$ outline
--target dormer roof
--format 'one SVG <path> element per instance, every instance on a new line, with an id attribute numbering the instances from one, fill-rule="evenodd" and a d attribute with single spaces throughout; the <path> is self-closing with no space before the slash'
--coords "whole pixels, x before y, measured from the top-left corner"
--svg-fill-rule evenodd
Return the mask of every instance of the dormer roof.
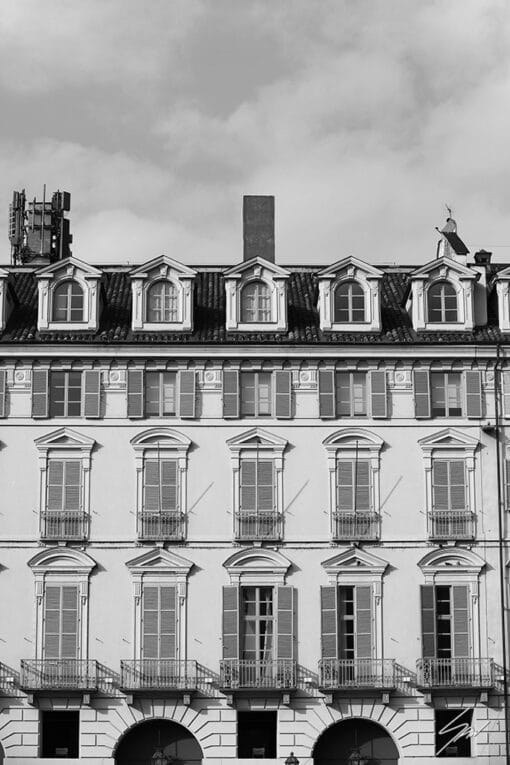
<path id="1" fill-rule="evenodd" d="M 367 278 L 382 279 L 383 275 L 383 271 L 353 256 L 348 256 L 320 270 L 317 275 L 319 279 L 328 279 L 335 278 L 337 274 L 350 268 L 359 269 Z"/>
<path id="2" fill-rule="evenodd" d="M 73 256 L 62 260 L 56 261 L 42 268 L 38 269 L 35 273 L 36 278 L 50 278 L 54 277 L 62 272 L 67 272 L 76 268 L 84 278 L 101 278 L 102 274 L 101 270 Z"/>
<path id="3" fill-rule="evenodd" d="M 289 271 L 276 264 L 261 257 L 254 257 L 247 261 L 244 261 L 228 269 L 224 273 L 224 278 L 240 279 L 248 273 L 259 267 L 270 273 L 276 278 L 288 279 L 290 275 Z"/>
<path id="4" fill-rule="evenodd" d="M 429 278 L 437 271 L 441 276 L 441 271 L 445 272 L 445 276 L 450 271 L 457 275 L 461 279 L 467 279 L 476 280 L 480 278 L 480 273 L 448 257 L 445 256 L 431 261 L 412 272 L 411 277 L 412 280 Z"/>
<path id="5" fill-rule="evenodd" d="M 166 266 L 170 269 L 177 275 L 181 277 L 192 278 L 196 277 L 197 271 L 166 255 L 162 254 L 143 264 L 132 269 L 130 272 L 131 277 L 143 278 L 148 276 L 150 272 L 159 268 L 162 266 Z"/>

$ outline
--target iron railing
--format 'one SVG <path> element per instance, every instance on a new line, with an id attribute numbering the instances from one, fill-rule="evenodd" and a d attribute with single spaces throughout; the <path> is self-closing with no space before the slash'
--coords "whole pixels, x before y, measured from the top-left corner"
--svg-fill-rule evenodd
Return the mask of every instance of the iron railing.
<path id="1" fill-rule="evenodd" d="M 475 515 L 468 511 L 463 510 L 453 511 L 439 510 L 429 512 L 429 538 L 435 540 L 445 539 L 454 540 L 470 540 L 475 538 Z"/>
<path id="2" fill-rule="evenodd" d="M 0 662 L 0 694 L 4 693 L 8 693 L 12 691 L 16 688 L 18 678 L 17 673 L 4 664 Z"/>
<path id="3" fill-rule="evenodd" d="M 98 683 L 97 678 L 97 662 L 93 660 L 73 659 L 46 659 L 42 660 L 21 660 L 21 678 L 20 685 L 23 690 L 77 690 L 88 691 L 97 690 Z"/>
<path id="4" fill-rule="evenodd" d="M 257 512 L 241 511 L 236 514 L 236 526 L 235 535 L 237 540 L 277 540 L 281 539 L 282 533 L 282 514 L 274 511 L 261 511 Z"/>
<path id="5" fill-rule="evenodd" d="M 296 662 L 288 659 L 252 660 L 245 660 L 229 659 L 220 661 L 220 684 L 223 689 L 279 689 L 288 690 L 296 687 Z"/>
<path id="6" fill-rule="evenodd" d="M 48 540 L 85 540 L 88 536 L 88 518 L 87 514 L 81 511 L 43 511 L 41 514 L 41 538 Z"/>
<path id="7" fill-rule="evenodd" d="M 361 658 L 359 659 L 324 659 L 319 662 L 319 683 L 321 688 L 330 690 L 348 688 L 373 689 L 389 689 L 395 687 L 395 661 L 391 659 L 381 659 Z"/>
<path id="8" fill-rule="evenodd" d="M 489 658 L 425 658 L 417 660 L 417 686 L 425 688 L 489 688 L 493 686 L 494 681 L 493 660 Z"/>
<path id="9" fill-rule="evenodd" d="M 168 540 L 183 541 L 185 534 L 185 515 L 179 511 L 170 511 L 158 512 L 142 511 L 138 517 L 138 536 L 140 540 Z"/>
<path id="10" fill-rule="evenodd" d="M 361 511 L 357 512 L 343 512 L 339 511 L 334 513 L 333 535 L 336 540 L 377 540 L 379 537 L 379 526 L 380 528 L 379 516 L 377 513 Z"/>
<path id="11" fill-rule="evenodd" d="M 121 677 L 120 684 L 122 689 L 127 691 L 146 690 L 193 690 L 198 688 L 198 666 L 195 660 L 156 659 L 143 659 L 139 660 L 121 660 Z"/>

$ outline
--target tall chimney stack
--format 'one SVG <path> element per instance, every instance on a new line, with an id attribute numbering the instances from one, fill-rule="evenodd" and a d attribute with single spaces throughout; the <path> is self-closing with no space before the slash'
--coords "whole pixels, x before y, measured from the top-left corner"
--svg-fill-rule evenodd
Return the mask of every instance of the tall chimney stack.
<path id="1" fill-rule="evenodd" d="M 243 196 L 243 260 L 246 261 L 258 256 L 275 263 L 274 212 L 274 196 Z"/>

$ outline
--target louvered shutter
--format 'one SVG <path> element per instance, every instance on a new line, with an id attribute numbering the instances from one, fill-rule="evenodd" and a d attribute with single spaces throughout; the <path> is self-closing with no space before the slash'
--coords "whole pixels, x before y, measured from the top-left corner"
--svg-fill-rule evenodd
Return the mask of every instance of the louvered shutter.
<path id="1" fill-rule="evenodd" d="M 371 412 L 373 418 L 387 418 L 388 414 L 387 397 L 386 372 L 382 370 L 371 371 L 370 375 L 371 393 Z"/>
<path id="2" fill-rule="evenodd" d="M 354 510 L 354 498 L 353 475 L 353 464 L 351 460 L 338 460 L 336 473 L 337 477 L 337 511 L 342 512 L 350 512 Z"/>
<path id="3" fill-rule="evenodd" d="M 177 496 L 177 477 L 178 473 L 176 460 L 163 460 L 160 465 L 161 485 L 161 511 L 174 511 L 178 509 Z"/>
<path id="4" fill-rule="evenodd" d="M 223 373 L 223 418 L 239 418 L 239 371 L 225 370 Z"/>
<path id="5" fill-rule="evenodd" d="M 144 414 L 144 370 L 128 370 L 127 379 L 128 383 L 127 404 L 128 418 L 143 418 Z"/>
<path id="6" fill-rule="evenodd" d="M 372 605 L 371 586 L 359 585 L 355 587 L 356 599 L 355 607 L 356 627 L 355 637 L 356 645 L 356 658 L 372 658 Z"/>
<path id="7" fill-rule="evenodd" d="M 144 494 L 143 507 L 144 511 L 152 512 L 156 512 L 160 510 L 160 462 L 156 459 L 146 459 L 144 465 Z"/>
<path id="8" fill-rule="evenodd" d="M 76 659 L 78 656 L 78 588 L 75 586 L 62 586 L 62 631 L 61 658 L 70 659 Z"/>
<path id="9" fill-rule="evenodd" d="M 97 418 L 101 417 L 101 372 L 96 370 L 86 370 L 84 373 L 84 414 L 85 418 Z"/>
<path id="10" fill-rule="evenodd" d="M 64 509 L 64 462 L 61 460 L 55 460 L 53 459 L 48 461 L 47 486 L 47 510 L 52 511 L 60 511 Z"/>
<path id="11" fill-rule="evenodd" d="M 263 460 L 256 463 L 257 469 L 257 510 L 266 511 L 272 511 L 274 508 L 274 466 L 272 461 L 268 460 Z"/>
<path id="12" fill-rule="evenodd" d="M 294 650 L 293 627 L 294 599 L 294 588 L 290 586 L 279 586 L 276 588 L 277 596 L 277 637 L 276 654 L 278 659 L 292 659 Z"/>
<path id="13" fill-rule="evenodd" d="M 275 412 L 276 418 L 292 418 L 292 388 L 291 371 L 277 371 L 274 373 L 275 389 Z"/>
<path id="14" fill-rule="evenodd" d="M 453 608 L 453 656 L 456 658 L 469 656 L 469 619 L 468 596 L 468 587 L 464 585 L 456 585 L 451 588 L 452 592 Z"/>
<path id="15" fill-rule="evenodd" d="M 506 370 L 501 370 L 501 376 L 502 406 L 503 412 L 503 417 L 510 418 L 510 369 Z"/>
<path id="16" fill-rule="evenodd" d="M 369 511 L 371 507 L 370 466 L 370 462 L 367 460 L 358 460 L 353 466 L 356 476 L 355 503 L 355 510 L 360 511 Z"/>
<path id="17" fill-rule="evenodd" d="M 337 602 L 337 586 L 321 586 L 321 655 L 322 659 L 338 659 L 338 625 Z"/>
<path id="18" fill-rule="evenodd" d="M 435 657 L 436 647 L 436 627 L 435 604 L 435 599 L 434 586 L 430 585 L 421 585 L 421 612 L 422 634 L 422 654 L 423 658 L 431 658 Z"/>
<path id="19" fill-rule="evenodd" d="M 465 463 L 461 460 L 453 460 L 449 462 L 450 482 L 450 510 L 466 510 L 466 497 L 465 474 Z"/>
<path id="20" fill-rule="evenodd" d="M 6 417 L 6 370 L 0 370 L 0 418 Z"/>
<path id="21" fill-rule="evenodd" d="M 415 417 L 418 418 L 430 418 L 431 414 L 430 397 L 430 382 L 428 370 L 414 370 L 414 387 Z"/>
<path id="22" fill-rule="evenodd" d="M 76 659 L 78 655 L 78 586 L 46 586 L 45 591 L 43 655 L 45 659 Z"/>
<path id="23" fill-rule="evenodd" d="M 74 461 L 64 461 L 64 510 L 71 511 L 79 511 L 81 508 L 81 462 L 76 460 Z"/>
<path id="24" fill-rule="evenodd" d="M 181 371 L 179 374 L 179 413 L 181 418 L 194 418 L 196 409 L 196 375 L 195 371 Z"/>
<path id="25" fill-rule="evenodd" d="M 44 628 L 43 655 L 45 659 L 56 659 L 60 658 L 61 609 L 61 587 L 57 586 L 46 586 L 44 596 L 45 596 L 44 609 Z"/>
<path id="26" fill-rule="evenodd" d="M 257 510 L 257 464 L 256 460 L 241 460 L 240 483 L 240 507 L 241 511 L 251 511 L 253 512 Z"/>
<path id="27" fill-rule="evenodd" d="M 223 615 L 222 622 L 223 644 L 223 659 L 239 659 L 239 588 L 235 586 L 223 586 Z"/>
<path id="28" fill-rule="evenodd" d="M 142 658 L 147 659 L 157 659 L 159 651 L 159 617 L 159 588 L 156 586 L 143 586 L 143 613 L 142 617 L 143 621 L 142 628 Z"/>
<path id="29" fill-rule="evenodd" d="M 162 586 L 143 586 L 143 624 L 142 659 L 174 659 L 176 652 L 176 590 L 175 586 L 160 585 Z"/>
<path id="30" fill-rule="evenodd" d="M 47 418 L 49 415 L 49 370 L 36 369 L 32 371 L 32 418 Z"/>
<path id="31" fill-rule="evenodd" d="M 159 659 L 174 659 L 176 655 L 176 586 L 160 586 L 160 634 Z"/>
<path id="32" fill-rule="evenodd" d="M 319 417 L 326 419 L 335 418 L 335 374 L 334 370 L 319 370 L 318 380 L 319 394 Z"/>
<path id="33" fill-rule="evenodd" d="M 481 373 L 478 371 L 468 371 L 464 372 L 466 396 L 466 414 L 468 418 L 482 418 L 482 400 L 481 377 Z"/>
<path id="34" fill-rule="evenodd" d="M 449 510 L 449 476 L 448 461 L 435 459 L 433 462 L 433 495 L 432 508 L 434 511 Z"/>

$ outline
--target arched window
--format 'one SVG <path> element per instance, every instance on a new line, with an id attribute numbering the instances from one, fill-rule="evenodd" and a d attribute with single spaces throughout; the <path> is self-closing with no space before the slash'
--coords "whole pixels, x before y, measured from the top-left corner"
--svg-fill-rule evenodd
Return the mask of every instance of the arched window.
<path id="1" fill-rule="evenodd" d="M 357 323 L 365 321 L 365 299 L 364 290 L 358 282 L 352 281 L 347 281 L 338 285 L 334 294 L 334 321 L 340 323 Z"/>
<path id="2" fill-rule="evenodd" d="M 458 321 L 457 296 L 455 289 L 449 282 L 442 281 L 432 284 L 428 291 L 428 322 L 433 323 L 449 323 Z"/>
<path id="3" fill-rule="evenodd" d="M 84 321 L 84 295 L 82 287 L 75 281 L 67 281 L 58 285 L 53 292 L 53 303 L 52 320 L 56 322 L 80 322 Z"/>
<path id="4" fill-rule="evenodd" d="M 179 319 L 178 294 L 177 289 L 173 283 L 169 281 L 158 281 L 149 288 L 147 295 L 147 321 L 157 323 L 166 323 L 177 322 Z"/>
<path id="5" fill-rule="evenodd" d="M 261 281 L 254 281 L 246 285 L 243 289 L 241 295 L 241 322 L 252 323 L 262 322 L 271 322 L 271 302 L 270 289 L 268 285 Z"/>

